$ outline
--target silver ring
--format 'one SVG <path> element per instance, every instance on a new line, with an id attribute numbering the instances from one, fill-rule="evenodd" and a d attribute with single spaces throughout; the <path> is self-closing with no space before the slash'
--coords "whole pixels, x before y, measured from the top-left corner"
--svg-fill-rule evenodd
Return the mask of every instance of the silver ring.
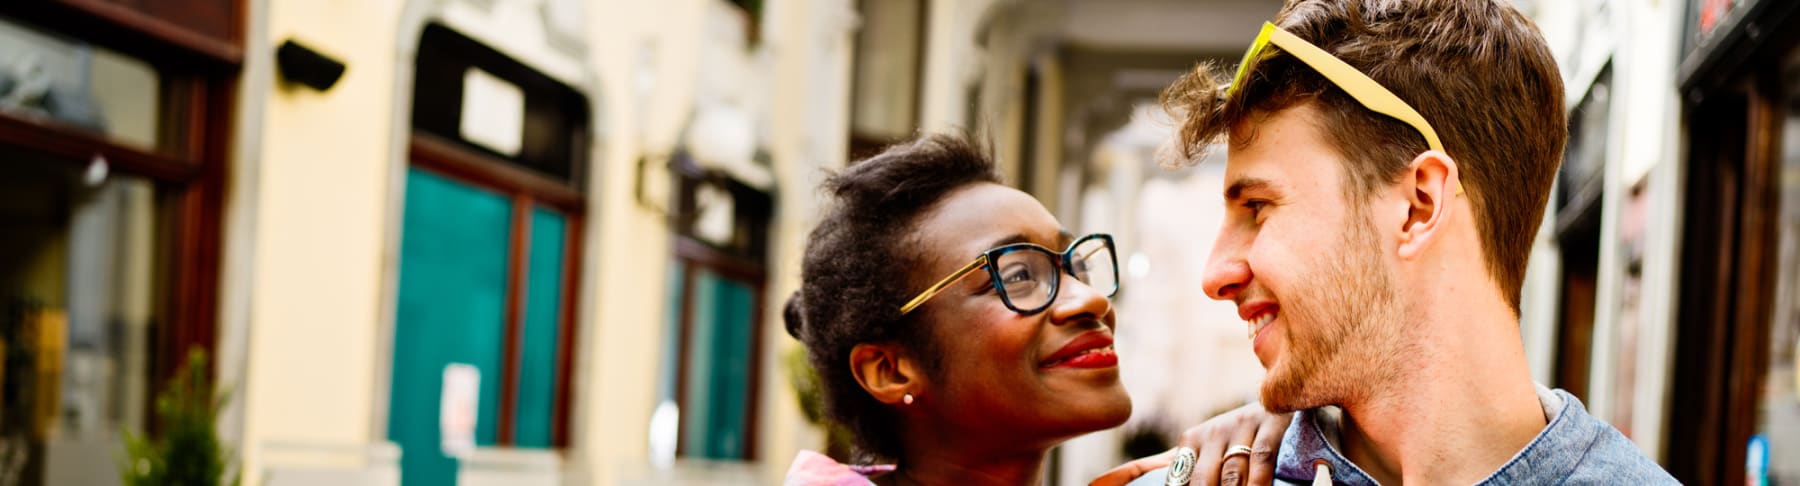
<path id="1" fill-rule="evenodd" d="M 1253 451 L 1252 447 L 1241 445 L 1232 445 L 1222 457 L 1221 461 L 1227 460 L 1236 455 L 1243 455 L 1248 461 Z"/>
<path id="2" fill-rule="evenodd" d="M 1184 486 L 1189 483 L 1197 459 L 1197 455 L 1193 448 L 1182 447 L 1177 449 L 1175 458 L 1168 467 L 1165 478 L 1165 486 Z"/>

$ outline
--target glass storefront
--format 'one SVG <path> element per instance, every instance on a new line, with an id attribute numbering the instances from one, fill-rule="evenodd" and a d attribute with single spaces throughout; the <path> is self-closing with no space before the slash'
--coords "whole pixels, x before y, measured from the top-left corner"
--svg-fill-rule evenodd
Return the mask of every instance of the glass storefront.
<path id="1" fill-rule="evenodd" d="M 1782 70 L 1784 100 L 1781 111 L 1784 120 L 1780 142 L 1780 156 L 1773 183 L 1780 199 L 1777 220 L 1777 242 L 1773 251 L 1778 262 L 1769 328 L 1768 357 L 1756 411 L 1755 432 L 1748 447 L 1746 466 L 1748 484 L 1800 485 L 1800 374 L 1796 374 L 1796 363 L 1800 353 L 1800 49 L 1789 57 Z"/>
<path id="2" fill-rule="evenodd" d="M 157 185 L 139 177 L 77 169 L 78 165 L 34 156 L 30 152 L 0 148 L 0 157 L 8 161 L 6 176 L 0 180 L 0 256 L 0 367 L 0 475 L 0 484 L 105 484 L 118 482 L 114 467 L 95 467 L 95 458 L 118 457 L 121 431 L 142 431 L 145 419 L 152 354 L 161 257 L 157 234 L 163 227 Z"/>
<path id="3" fill-rule="evenodd" d="M 152 406 L 162 379 L 171 376 L 188 350 L 209 350 L 213 342 L 221 184 L 216 176 L 230 124 L 210 114 L 227 113 L 238 60 L 215 55 L 236 46 L 209 31 L 194 31 L 195 23 L 234 22 L 229 14 L 202 19 L 162 17 L 176 6 L 220 14 L 235 11 L 227 0 L 109 6 L 104 12 L 70 2 L 5 2 L 0 9 L 0 485 L 120 485 L 125 435 L 157 431 Z M 151 33 L 133 27 L 154 23 L 162 27 Z"/>

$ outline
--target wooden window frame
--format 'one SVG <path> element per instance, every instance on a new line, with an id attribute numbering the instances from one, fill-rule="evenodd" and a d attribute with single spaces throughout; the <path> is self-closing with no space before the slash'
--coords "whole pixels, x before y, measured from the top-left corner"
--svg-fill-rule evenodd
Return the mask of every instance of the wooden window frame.
<path id="1" fill-rule="evenodd" d="M 187 351 L 196 348 L 216 355 L 223 203 L 238 76 L 241 66 L 242 1 L 234 2 L 233 39 L 222 39 L 199 34 L 168 21 L 117 4 L 95 0 L 0 2 L 0 15 L 131 56 L 155 66 L 163 82 L 162 148 L 148 149 L 123 145 L 91 132 L 51 120 L 0 113 L 0 144 L 84 165 L 95 156 L 103 157 L 115 172 L 151 179 L 159 188 L 161 222 L 157 230 L 159 253 L 153 257 L 159 271 L 152 316 L 155 324 L 149 364 L 149 390 L 157 390 L 184 365 Z M 154 400 L 137 405 L 153 417 Z M 156 434 L 158 424 L 150 422 L 145 429 Z M 216 375 L 216 359 L 209 361 Z"/>
<path id="2" fill-rule="evenodd" d="M 762 330 L 767 290 L 766 269 L 763 265 L 727 253 L 687 236 L 677 236 L 674 253 L 681 265 L 680 308 L 677 339 L 679 344 L 675 392 L 676 406 L 686 408 L 688 402 L 687 357 L 690 353 L 689 344 L 692 328 L 693 284 L 697 276 L 697 271 L 702 269 L 730 279 L 752 283 L 752 309 L 750 317 L 750 364 L 746 392 L 748 396 L 742 461 L 757 461 L 756 446 L 760 424 L 758 419 L 761 388 L 761 371 L 757 366 L 762 360 L 763 347 Z M 676 455 L 683 458 L 688 452 L 688 442 L 678 433 Z"/>
<path id="3" fill-rule="evenodd" d="M 235 75 L 241 68 L 244 56 L 243 41 L 245 7 L 242 0 L 232 2 L 235 17 L 227 35 L 223 38 L 202 33 L 176 23 L 141 12 L 115 1 L 93 0 L 29 0 L 0 3 L 0 12 L 42 27 L 72 35 L 144 60 L 154 65 L 175 70 Z"/>
<path id="4" fill-rule="evenodd" d="M 445 138 L 414 131 L 409 144 L 409 164 L 445 177 L 502 194 L 510 200 L 512 213 L 509 231 L 508 266 L 503 320 L 505 339 L 503 344 L 496 445 L 510 447 L 516 444 L 516 424 L 524 310 L 524 281 L 529 265 L 527 250 L 532 209 L 538 205 L 554 209 L 567 217 L 562 265 L 562 285 L 559 297 L 555 393 L 552 416 L 551 447 L 565 450 L 570 444 L 569 427 L 572 403 L 573 344 L 577 338 L 576 303 L 583 259 L 582 236 L 586 220 L 586 199 L 582 192 L 554 179 L 471 150 Z"/>

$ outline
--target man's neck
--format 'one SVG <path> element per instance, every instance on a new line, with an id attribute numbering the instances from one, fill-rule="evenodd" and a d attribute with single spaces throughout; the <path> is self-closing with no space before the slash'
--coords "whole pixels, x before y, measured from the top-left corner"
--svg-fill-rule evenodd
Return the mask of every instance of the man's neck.
<path id="1" fill-rule="evenodd" d="M 1416 336 L 1424 362 L 1415 362 L 1412 369 L 1367 395 L 1343 404 L 1345 418 L 1341 431 L 1341 445 L 1350 460 L 1383 484 L 1473 484 L 1492 474 L 1526 446 L 1546 425 L 1546 418 L 1529 373 L 1516 324 L 1509 309 L 1500 306 L 1497 312 L 1460 312 L 1462 319 L 1446 320 L 1443 315 L 1425 317 Z M 1490 316 L 1486 319 L 1468 319 L 1469 315 Z"/>

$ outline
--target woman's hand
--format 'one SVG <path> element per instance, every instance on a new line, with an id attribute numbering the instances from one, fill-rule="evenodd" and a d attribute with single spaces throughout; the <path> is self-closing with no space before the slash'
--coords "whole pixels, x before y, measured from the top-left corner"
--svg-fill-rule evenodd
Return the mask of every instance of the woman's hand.
<path id="1" fill-rule="evenodd" d="M 1176 452 L 1184 447 L 1196 452 L 1197 464 L 1193 464 L 1191 484 L 1213 486 L 1269 485 L 1273 483 L 1276 454 L 1283 436 L 1291 421 L 1291 414 L 1270 415 L 1259 403 L 1252 403 L 1208 420 L 1200 425 L 1189 429 L 1182 434 L 1177 448 L 1157 455 L 1138 459 L 1117 467 L 1092 481 L 1089 486 L 1122 486 L 1149 471 L 1169 465 L 1176 458 Z M 1236 454 L 1228 458 L 1223 456 L 1235 445 L 1248 446 L 1249 454 Z"/>

